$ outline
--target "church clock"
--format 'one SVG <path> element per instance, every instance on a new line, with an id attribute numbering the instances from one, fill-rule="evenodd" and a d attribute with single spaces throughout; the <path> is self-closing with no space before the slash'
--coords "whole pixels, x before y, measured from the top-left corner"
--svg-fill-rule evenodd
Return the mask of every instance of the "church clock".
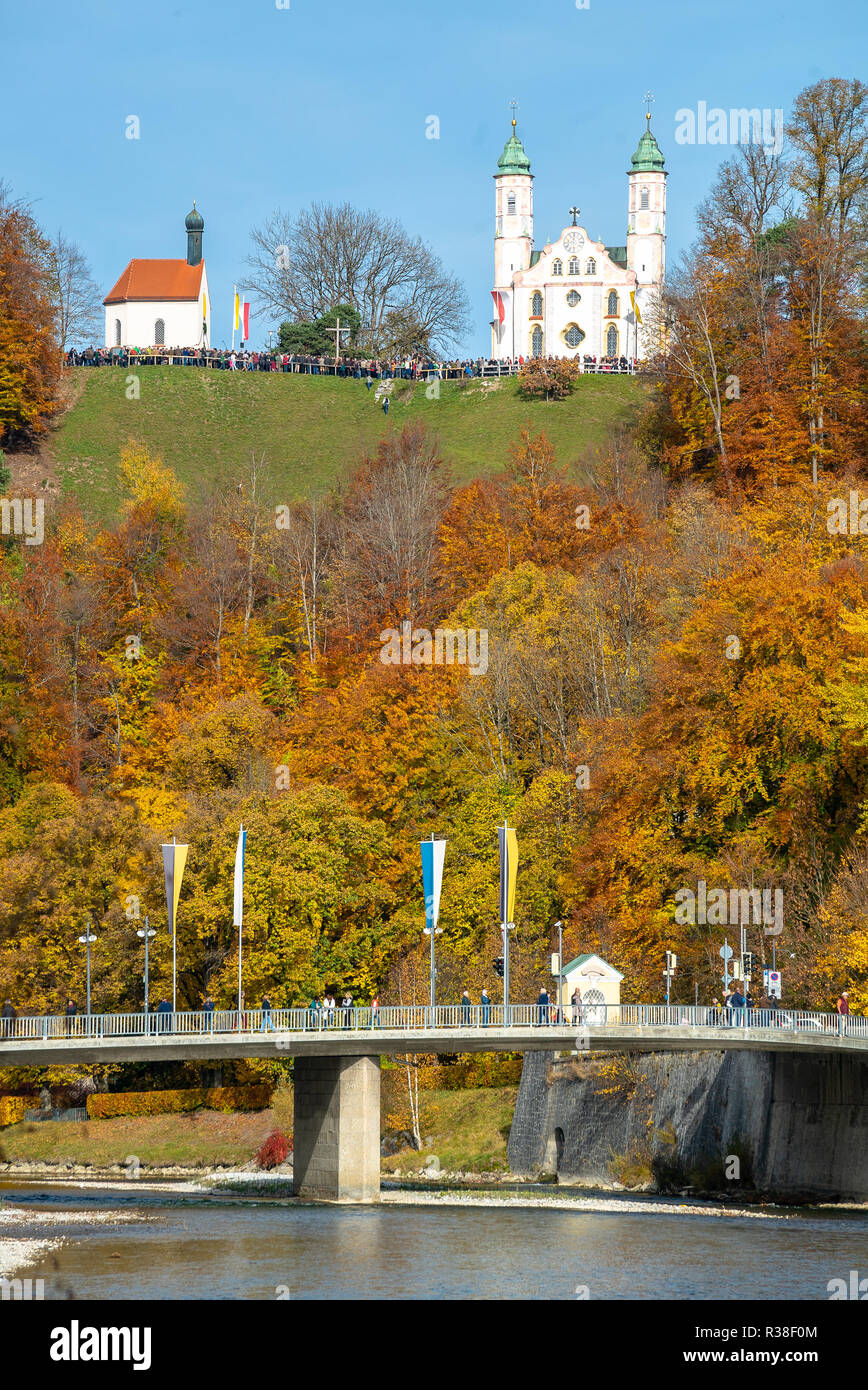
<path id="1" fill-rule="evenodd" d="M 576 231 L 568 231 L 565 235 L 563 241 L 563 245 L 566 252 L 574 252 L 580 249 L 584 244 L 584 238 L 580 232 Z"/>

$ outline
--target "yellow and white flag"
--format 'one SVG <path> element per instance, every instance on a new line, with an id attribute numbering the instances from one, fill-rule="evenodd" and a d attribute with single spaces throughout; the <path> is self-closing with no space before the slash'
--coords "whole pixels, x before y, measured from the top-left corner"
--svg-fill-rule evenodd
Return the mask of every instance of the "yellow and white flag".
<path id="1" fill-rule="evenodd" d="M 641 325 L 642 321 L 640 312 L 636 300 L 636 294 L 634 291 L 630 291 L 630 296 L 631 302 L 637 323 Z"/>

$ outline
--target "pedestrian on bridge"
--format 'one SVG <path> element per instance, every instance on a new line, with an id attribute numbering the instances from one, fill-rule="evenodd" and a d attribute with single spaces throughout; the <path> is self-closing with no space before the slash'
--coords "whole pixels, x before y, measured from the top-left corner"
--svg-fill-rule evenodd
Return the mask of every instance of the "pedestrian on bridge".
<path id="1" fill-rule="evenodd" d="M 371 1001 L 371 1028 L 380 1028 L 380 1023 L 379 1017 L 380 1005 L 379 998 L 376 994 Z"/>
<path id="2" fill-rule="evenodd" d="M 261 1005 L 262 1022 L 260 1031 L 274 1031 L 273 1025 L 271 1019 L 271 1002 L 268 996 L 264 996 Z"/>
<path id="3" fill-rule="evenodd" d="M 844 989 L 836 1002 L 836 1009 L 839 1016 L 839 1032 L 843 1037 L 847 1032 L 847 1019 L 850 1013 L 849 998 L 849 992 Z"/>
<path id="4" fill-rule="evenodd" d="M 342 1001 L 342 1020 L 344 1028 L 349 1028 L 351 1024 L 351 1020 L 353 1005 L 353 999 L 351 993 L 347 990 Z"/>
<path id="5" fill-rule="evenodd" d="M 325 1012 L 324 1023 L 326 1027 L 334 1027 L 336 1016 L 336 1001 L 331 991 L 328 991 L 325 996 L 324 1003 L 324 1010 Z"/>
<path id="6" fill-rule="evenodd" d="M 466 989 L 462 992 L 461 1003 L 461 1027 L 471 1026 L 471 1014 L 472 1002 L 468 990 Z"/>
<path id="7" fill-rule="evenodd" d="M 0 1011 L 0 1019 L 2 1019 L 2 1033 L 4 1037 L 10 1036 L 12 1032 L 12 1023 L 17 1017 L 17 1012 L 12 1005 L 10 1000 L 6 999 Z"/>
<path id="8" fill-rule="evenodd" d="M 170 1031 L 169 1020 L 169 1016 L 172 1012 L 172 1005 L 167 999 L 162 998 L 157 1006 L 158 1022 L 158 1032 L 162 1034 Z"/>
<path id="9" fill-rule="evenodd" d="M 213 1032 L 214 1022 L 214 1015 L 215 1005 L 213 1000 L 210 995 L 206 999 L 204 1006 L 205 1022 L 206 1031 Z"/>
<path id="10" fill-rule="evenodd" d="M 68 1037 L 73 1029 L 73 1025 L 72 1020 L 77 1016 L 78 1010 L 77 1006 L 71 998 L 68 998 L 65 1010 L 65 1033 Z"/>
<path id="11" fill-rule="evenodd" d="M 486 988 L 483 988 L 481 995 L 481 1018 L 482 1026 L 486 1028 L 489 1024 L 490 1008 L 491 1001 Z"/>
<path id="12" fill-rule="evenodd" d="M 541 1026 L 549 1021 L 549 996 L 544 986 L 540 992 L 538 998 L 538 1025 Z"/>
<path id="13" fill-rule="evenodd" d="M 582 1002 L 581 995 L 578 985 L 571 996 L 572 1014 L 572 1025 L 576 1026 L 582 1023 Z"/>

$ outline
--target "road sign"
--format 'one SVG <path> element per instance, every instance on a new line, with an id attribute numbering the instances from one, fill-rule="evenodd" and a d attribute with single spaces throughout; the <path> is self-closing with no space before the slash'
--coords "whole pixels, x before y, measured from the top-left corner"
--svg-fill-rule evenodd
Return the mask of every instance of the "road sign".
<path id="1" fill-rule="evenodd" d="M 765 969 L 763 973 L 764 979 L 764 985 L 769 998 L 781 998 L 781 972 L 775 970 Z"/>
<path id="2" fill-rule="evenodd" d="M 727 944 L 720 948 L 719 954 L 727 963 L 733 955 L 733 948 Z"/>

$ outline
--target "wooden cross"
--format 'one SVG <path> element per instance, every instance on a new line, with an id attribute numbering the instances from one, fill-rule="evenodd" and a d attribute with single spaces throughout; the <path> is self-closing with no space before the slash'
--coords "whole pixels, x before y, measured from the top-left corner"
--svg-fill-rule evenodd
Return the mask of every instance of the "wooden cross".
<path id="1" fill-rule="evenodd" d="M 335 360 L 339 362 L 340 356 L 340 333 L 349 331 L 349 325 L 342 326 L 339 316 L 336 321 L 336 325 L 332 328 L 323 330 L 325 332 L 335 336 Z"/>
<path id="2" fill-rule="evenodd" d="M 569 214 L 572 218 L 572 226 L 576 227 L 577 223 L 577 218 L 580 213 L 580 207 L 574 206 L 569 209 Z"/>

